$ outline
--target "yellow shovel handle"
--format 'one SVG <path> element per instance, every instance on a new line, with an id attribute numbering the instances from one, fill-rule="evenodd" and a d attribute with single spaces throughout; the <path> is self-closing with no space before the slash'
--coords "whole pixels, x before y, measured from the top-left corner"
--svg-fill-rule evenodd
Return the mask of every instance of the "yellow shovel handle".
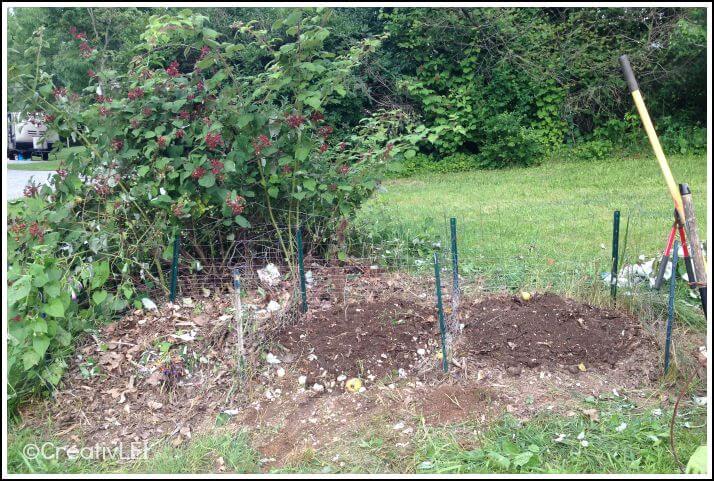
<path id="1" fill-rule="evenodd" d="M 686 221 L 681 195 L 677 184 L 675 181 L 653 125 L 632 70 L 627 55 L 622 55 L 619 60 L 630 91 L 651 145 L 675 205 L 675 208 L 682 223 Z"/>

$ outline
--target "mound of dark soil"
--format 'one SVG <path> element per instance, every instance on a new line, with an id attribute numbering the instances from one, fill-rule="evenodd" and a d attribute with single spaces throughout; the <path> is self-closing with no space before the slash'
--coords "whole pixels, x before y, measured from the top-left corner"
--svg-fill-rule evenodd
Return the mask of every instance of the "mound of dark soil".
<path id="1" fill-rule="evenodd" d="M 631 346 L 637 342 L 641 328 L 637 321 L 622 313 L 596 307 L 552 294 L 541 294 L 526 302 L 519 297 L 496 297 L 487 299 L 462 310 L 465 325 L 462 340 L 464 350 L 477 359 L 493 359 L 509 366 L 535 367 L 541 365 L 563 365 L 573 367 L 582 363 L 586 368 L 591 365 L 609 365 L 613 368 L 617 361 L 631 354 Z"/>
<path id="2" fill-rule="evenodd" d="M 398 372 L 400 368 L 408 371 L 412 370 L 419 358 L 416 350 L 434 348 L 438 332 L 434 316 L 434 309 L 401 299 L 391 298 L 382 299 L 378 298 L 367 302 L 356 301 L 345 304 L 338 302 L 323 309 L 313 309 L 295 325 L 280 334 L 275 340 L 290 353 L 290 357 L 298 359 L 298 367 L 309 379 L 328 376 L 331 380 L 342 374 L 351 377 L 365 378 L 371 374 L 377 378 Z"/>

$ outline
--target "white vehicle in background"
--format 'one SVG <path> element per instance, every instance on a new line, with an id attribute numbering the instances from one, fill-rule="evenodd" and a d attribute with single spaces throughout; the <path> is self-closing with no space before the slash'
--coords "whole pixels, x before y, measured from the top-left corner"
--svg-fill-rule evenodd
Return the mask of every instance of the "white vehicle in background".
<path id="1" fill-rule="evenodd" d="M 7 159 L 13 159 L 18 158 L 31 159 L 33 155 L 40 155 L 43 160 L 47 160 L 49 153 L 52 149 L 53 144 L 60 140 L 58 134 L 52 131 L 48 131 L 47 127 L 37 115 L 30 115 L 23 119 L 22 115 L 19 112 L 7 113 L 8 137 L 8 146 Z"/>

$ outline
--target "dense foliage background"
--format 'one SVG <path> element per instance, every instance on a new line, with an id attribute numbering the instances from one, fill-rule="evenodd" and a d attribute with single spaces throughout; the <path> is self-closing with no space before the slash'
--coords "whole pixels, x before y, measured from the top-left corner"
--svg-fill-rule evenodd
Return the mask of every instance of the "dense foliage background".
<path id="1" fill-rule="evenodd" d="M 326 51 L 341 52 L 365 38 L 388 33 L 380 49 L 359 67 L 358 73 L 345 84 L 346 95 L 329 108 L 328 119 L 337 130 L 349 130 L 373 110 L 398 108 L 415 115 L 415 122 L 424 138 L 418 145 L 420 154 L 405 162 L 410 169 L 458 170 L 534 163 L 551 154 L 566 158 L 574 153 L 560 149 L 564 145 L 576 147 L 575 155 L 595 158 L 609 155 L 616 150 L 641 148 L 643 138 L 620 73 L 617 56 L 628 53 L 668 151 L 686 153 L 705 149 L 706 89 L 706 11 L 699 8 L 635 8 L 437 8 L 338 8 L 331 10 L 324 23 L 332 32 L 325 44 Z M 78 89 L 89 85 L 88 62 L 77 55 L 66 32 L 73 26 L 86 33 L 103 54 L 102 61 L 108 67 L 127 65 L 141 41 L 140 36 L 156 9 L 24 8 L 14 10 L 8 33 L 10 64 L 19 61 L 34 30 L 43 25 L 49 47 L 43 54 L 46 71 L 52 72 L 56 84 Z M 238 36 L 237 24 L 250 22 L 263 31 L 290 13 L 282 8 L 208 8 L 195 10 L 208 18 L 207 25 L 229 38 Z M 245 76 L 258 72 L 272 59 L 269 50 L 256 46 L 242 50 L 233 60 Z"/>

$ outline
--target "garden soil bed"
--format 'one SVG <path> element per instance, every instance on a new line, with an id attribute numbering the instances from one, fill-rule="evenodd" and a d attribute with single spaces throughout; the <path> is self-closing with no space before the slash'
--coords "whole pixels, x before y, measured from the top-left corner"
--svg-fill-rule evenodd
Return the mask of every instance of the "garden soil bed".
<path id="1" fill-rule="evenodd" d="M 648 382 L 657 360 L 652 344 L 631 317 L 550 294 L 537 295 L 527 303 L 505 294 L 474 301 L 462 300 L 459 319 L 464 328 L 449 356 L 453 360 L 448 375 L 441 370 L 439 329 L 429 281 L 385 273 L 351 274 L 333 278 L 317 273 L 308 291 L 309 311 L 295 319 L 286 312 L 269 312 L 268 303 L 277 300 L 282 307 L 292 306 L 288 292 L 249 292 L 244 304 L 262 316 L 258 326 L 277 325 L 275 317 L 285 316 L 289 324 L 273 333 L 251 361 L 252 377 L 241 383 L 235 374 L 236 338 L 230 299 L 223 297 L 197 299 L 178 305 L 163 305 L 153 311 L 139 310 L 104 328 L 80 347 L 52 400 L 28 408 L 23 417 L 29 425 L 41 426 L 51 417 L 55 436 L 83 445 L 168 439 L 176 446 L 196 433 L 214 430 L 219 423 L 251 431 L 268 467 L 280 464 L 302 448 L 319 449 L 365 427 L 367 420 L 407 425 L 397 433 L 401 443 L 409 443 L 409 419 L 422 418 L 426 424 L 455 423 L 471 419 L 482 422 L 503 410 L 528 416 L 535 407 L 551 403 L 564 410 L 573 388 L 590 395 L 617 387 L 633 388 Z M 364 387 L 358 394 L 345 391 L 345 380 L 359 376 Z M 167 359 L 174 363 L 174 372 L 165 371 Z"/>
<path id="2" fill-rule="evenodd" d="M 464 324 L 463 335 L 460 340 L 466 352 L 475 359 L 491 359 L 508 366 L 520 366 L 534 368 L 541 365 L 574 367 L 607 365 L 613 368 L 618 361 L 630 355 L 634 346 L 642 341 L 642 328 L 638 321 L 623 313 L 596 307 L 552 294 L 535 294 L 530 301 L 524 301 L 518 296 L 503 296 L 486 299 L 478 303 L 464 307 L 462 318 Z"/>

